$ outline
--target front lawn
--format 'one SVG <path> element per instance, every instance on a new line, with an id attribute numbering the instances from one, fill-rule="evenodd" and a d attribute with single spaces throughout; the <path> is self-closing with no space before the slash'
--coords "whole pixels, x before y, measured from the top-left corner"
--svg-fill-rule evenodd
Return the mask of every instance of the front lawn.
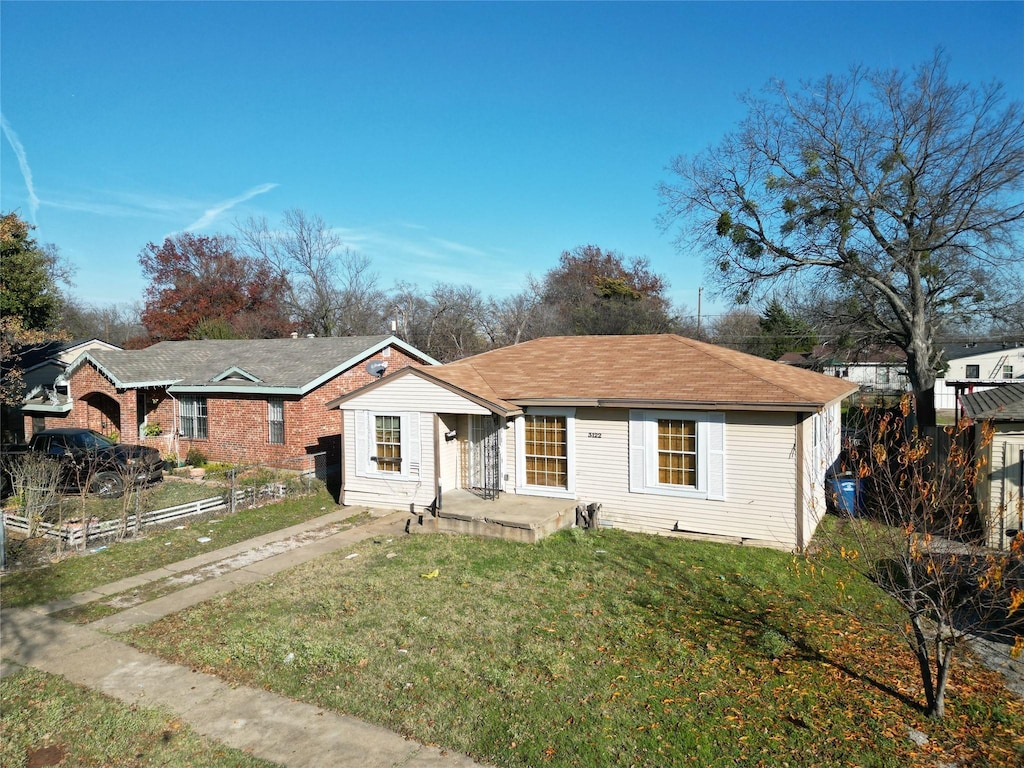
<path id="1" fill-rule="evenodd" d="M 74 766 L 161 766 L 165 768 L 203 766 L 214 768 L 270 768 L 274 764 L 222 745 L 195 734 L 177 718 L 165 711 L 128 705 L 55 676 L 30 669 L 24 669 L 0 681 L 0 700 L 4 701 L 0 715 L 0 765 L 11 768 L 51 765 Z"/>
<path id="2" fill-rule="evenodd" d="M 204 519 L 184 519 L 179 530 L 154 530 L 146 532 L 142 538 L 112 543 L 80 555 L 73 555 L 61 561 L 40 567 L 8 573 L 0 578 L 0 603 L 4 608 L 25 606 L 55 601 L 97 586 L 149 571 L 180 560 L 318 517 L 335 508 L 334 501 L 325 490 L 313 495 L 293 498 L 261 507 L 238 511 L 234 515 L 220 514 L 215 525 Z M 208 542 L 199 542 L 198 538 L 210 538 Z"/>
<path id="3" fill-rule="evenodd" d="M 583 533 L 577 529 L 529 546 L 467 537 L 425 536 L 361 543 L 131 632 L 131 640 L 141 647 L 242 683 L 255 685 L 365 719 L 500 766 L 799 766 L 1018 765 L 1024 758 L 1024 703 L 1007 693 L 995 675 L 975 665 L 956 665 L 945 720 L 933 723 L 923 716 L 916 668 L 904 645 L 874 628 L 891 607 L 875 588 L 852 581 L 841 589 L 837 573 L 825 573 L 786 553 L 607 531 Z M 928 735 L 921 746 L 908 737 L 912 728 Z"/>

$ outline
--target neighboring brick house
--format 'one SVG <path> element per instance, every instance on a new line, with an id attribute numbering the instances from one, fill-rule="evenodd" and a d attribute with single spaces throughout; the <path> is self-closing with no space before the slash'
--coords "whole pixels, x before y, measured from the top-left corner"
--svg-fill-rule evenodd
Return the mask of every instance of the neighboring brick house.
<path id="1" fill-rule="evenodd" d="M 6 379 L 8 365 L 16 366 L 21 371 L 22 385 L 22 397 L 41 403 L 55 404 L 59 399 L 54 383 L 72 362 L 84 352 L 96 349 L 107 349 L 120 350 L 118 346 L 94 338 L 69 341 L 51 341 L 23 346 L 13 350 L 13 360 L 5 361 L 3 374 Z M 23 414 L 20 406 L 13 406 L 3 403 L 2 408 L 2 443 L 16 443 L 24 441 Z"/>
<path id="2" fill-rule="evenodd" d="M 121 442 L 146 444 L 183 459 L 193 447 L 213 462 L 290 464 L 302 469 L 311 468 L 313 455 L 324 455 L 326 468 L 340 466 L 340 420 L 324 404 L 372 381 L 385 369 L 392 371 L 411 365 L 434 365 L 438 362 L 393 336 L 180 341 L 162 342 L 142 350 L 94 350 L 83 353 L 68 368 L 51 397 L 24 403 L 27 436 L 42 428 L 57 426 L 84 426 L 107 434 L 117 432 Z"/>

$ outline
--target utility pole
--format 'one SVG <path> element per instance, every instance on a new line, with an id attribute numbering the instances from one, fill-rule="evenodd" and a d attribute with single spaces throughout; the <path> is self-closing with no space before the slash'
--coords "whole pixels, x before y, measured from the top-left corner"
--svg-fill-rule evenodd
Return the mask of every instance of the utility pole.
<path id="1" fill-rule="evenodd" d="M 701 322 L 702 300 L 702 296 L 703 288 L 701 285 L 698 289 L 698 296 L 697 319 L 697 330 L 699 335 L 701 329 Z"/>

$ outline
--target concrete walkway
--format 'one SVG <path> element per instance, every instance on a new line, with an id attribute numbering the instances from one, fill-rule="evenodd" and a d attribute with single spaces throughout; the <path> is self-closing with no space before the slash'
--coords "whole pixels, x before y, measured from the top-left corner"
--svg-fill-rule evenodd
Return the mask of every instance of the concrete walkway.
<path id="1" fill-rule="evenodd" d="M 404 535 L 408 513 L 396 513 L 347 530 L 336 530 L 352 510 L 344 510 L 164 567 L 151 572 L 99 587 L 54 604 L 0 611 L 0 647 L 5 675 L 11 671 L 8 660 L 62 676 L 131 704 L 164 707 L 188 723 L 193 730 L 212 739 L 284 766 L 359 766 L 367 768 L 456 768 L 480 765 L 469 758 L 427 746 L 365 722 L 258 689 L 232 686 L 216 677 L 145 654 L 108 636 L 155 620 L 242 585 L 270 577 L 280 571 L 370 538 L 395 538 Z M 83 604 L 203 567 L 218 569 L 215 575 L 192 586 L 82 627 L 49 617 L 56 610 Z"/>

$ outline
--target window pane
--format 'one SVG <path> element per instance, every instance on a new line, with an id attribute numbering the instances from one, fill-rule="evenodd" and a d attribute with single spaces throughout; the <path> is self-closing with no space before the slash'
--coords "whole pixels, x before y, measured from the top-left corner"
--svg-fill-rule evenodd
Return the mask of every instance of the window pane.
<path id="1" fill-rule="evenodd" d="M 399 416 L 375 416 L 376 465 L 379 471 L 401 472 L 401 420 Z"/>
<path id="2" fill-rule="evenodd" d="M 180 409 L 179 413 L 181 434 L 186 437 L 196 439 L 207 439 L 207 403 L 205 397 L 181 397 L 180 402 Z"/>
<path id="3" fill-rule="evenodd" d="M 284 444 L 284 417 L 283 400 L 276 398 L 268 401 L 268 414 L 269 442 L 273 444 Z"/>
<path id="4" fill-rule="evenodd" d="M 696 421 L 676 419 L 658 419 L 657 425 L 658 459 L 658 483 L 663 484 L 697 487 L 697 456 Z"/>
<path id="5" fill-rule="evenodd" d="M 538 486 L 567 488 L 567 419 L 563 416 L 525 416 L 525 450 L 526 484 Z"/>

